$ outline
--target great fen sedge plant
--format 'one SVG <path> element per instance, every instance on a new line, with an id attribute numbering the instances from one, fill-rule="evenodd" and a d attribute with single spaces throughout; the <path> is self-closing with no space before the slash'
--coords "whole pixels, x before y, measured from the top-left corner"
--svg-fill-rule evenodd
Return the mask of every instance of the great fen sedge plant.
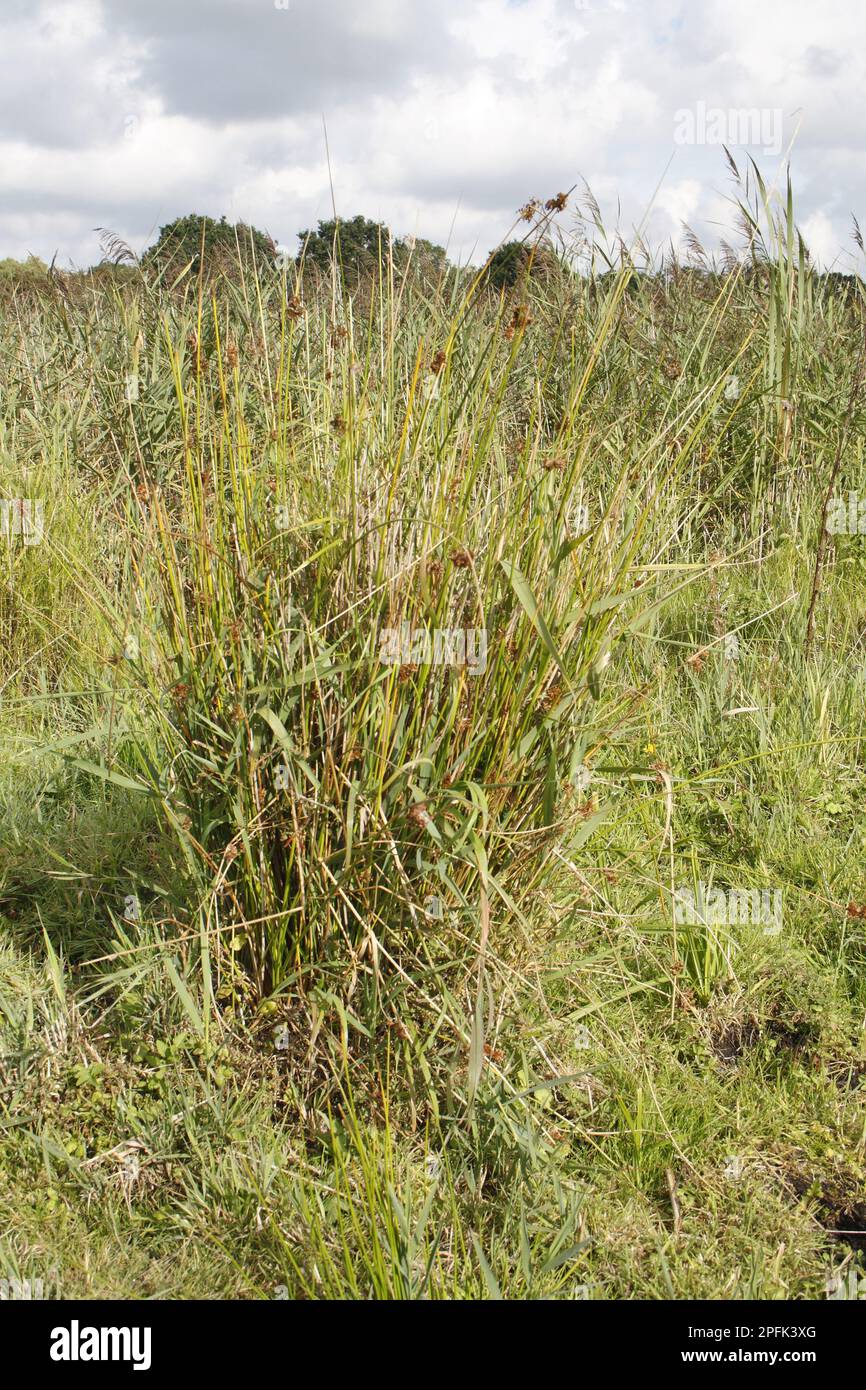
<path id="1" fill-rule="evenodd" d="M 333 969 L 372 984 L 416 958 L 433 965 L 450 931 L 482 957 L 490 933 L 516 932 L 536 890 L 605 818 L 586 782 L 606 735 L 641 697 L 628 683 L 628 643 L 651 634 L 662 604 L 702 566 L 667 561 L 673 537 L 702 533 L 714 495 L 745 477 L 761 426 L 731 451 L 752 386 L 774 400 L 790 379 L 794 317 L 803 311 L 791 254 L 791 206 L 778 216 L 764 199 L 778 241 L 769 327 L 746 320 L 740 340 L 722 333 L 743 265 L 715 278 L 666 375 L 663 410 L 632 399 L 628 334 L 655 335 L 656 300 L 651 278 L 638 291 L 630 256 L 608 275 L 548 277 L 495 297 L 481 275 L 426 283 L 384 257 L 381 277 L 361 294 L 346 290 L 336 263 L 330 283 L 283 271 L 116 295 L 115 399 L 132 373 L 137 389 L 118 404 L 114 504 L 123 511 L 128 550 L 117 561 L 121 579 L 96 598 L 118 659 L 100 774 L 151 794 L 181 844 L 193 890 L 186 938 L 198 942 L 208 993 L 262 999 Z M 382 661 L 387 631 L 485 633 L 485 669 L 420 660 Z M 642 428 L 627 434 L 615 412 L 624 401 Z M 744 392 L 728 400 L 732 370 L 744 376 Z"/>
<path id="2" fill-rule="evenodd" d="M 228 316 L 200 297 L 196 325 L 179 339 L 166 329 L 166 347 L 186 446 L 182 468 L 173 480 L 131 479 L 130 531 L 136 584 L 129 628 L 134 664 L 159 715 L 146 756 L 160 800 L 182 839 L 199 891 L 203 941 L 220 941 L 264 994 L 321 960 L 334 945 L 346 960 L 368 958 L 376 969 L 410 936 L 430 930 L 430 899 L 480 932 L 493 900 L 503 912 L 516 910 L 510 896 L 575 816 L 574 777 L 586 748 L 592 692 L 613 637 L 643 509 L 628 503 L 625 472 L 609 499 L 620 533 L 612 547 L 570 530 L 586 441 L 573 430 L 586 364 L 576 361 L 560 428 L 545 441 L 535 401 L 521 430 L 503 428 L 503 403 L 527 336 L 523 310 L 501 309 L 479 323 L 470 300 L 449 319 L 384 282 L 364 324 L 355 323 L 351 301 L 302 310 L 280 283 L 278 335 L 250 390 Z M 486 668 L 381 660 L 386 632 L 476 630 L 486 639 Z M 252 293 L 265 341 L 276 313 L 257 284 Z M 214 369 L 206 373 L 202 344 L 210 340 Z"/>

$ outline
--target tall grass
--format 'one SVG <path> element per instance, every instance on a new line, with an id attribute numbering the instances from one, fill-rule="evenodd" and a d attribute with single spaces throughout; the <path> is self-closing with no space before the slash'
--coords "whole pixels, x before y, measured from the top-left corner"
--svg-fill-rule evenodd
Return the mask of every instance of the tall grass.
<path id="1" fill-rule="evenodd" d="M 85 563 L 59 518 L 52 526 L 71 584 L 90 606 L 93 644 L 111 671 L 91 772 L 149 796 L 177 838 L 189 876 L 189 924 L 209 994 L 267 996 L 299 985 L 324 965 L 372 987 L 419 951 L 431 962 L 448 924 L 482 956 L 489 931 L 518 930 L 523 909 L 551 869 L 580 846 L 605 813 L 585 792 L 607 733 L 641 697 L 627 679 L 631 643 L 652 640 L 663 604 L 705 566 L 708 535 L 736 511 L 750 523 L 767 507 L 765 445 L 771 439 L 774 496 L 803 476 L 788 408 L 796 374 L 807 374 L 823 314 L 789 200 L 779 211 L 761 180 L 741 188 L 740 209 L 753 265 L 766 270 L 767 283 L 744 276 L 745 261 L 691 283 L 678 266 L 636 282 L 630 256 L 605 277 L 550 276 L 495 297 L 481 277 L 399 278 L 386 258 L 380 281 L 353 296 L 335 267 L 330 285 L 275 270 L 270 280 L 240 265 L 238 278 L 155 289 L 132 277 L 77 304 L 59 290 L 54 323 L 87 358 L 84 398 L 73 405 L 80 469 L 97 456 L 86 504 L 112 542 L 98 561 Z M 487 666 L 433 665 L 423 647 L 391 664 L 382 659 L 387 632 L 482 632 Z M 39 348 L 50 359 L 49 328 Z"/>
<path id="2" fill-rule="evenodd" d="M 166 317 L 153 380 L 172 383 L 183 458 L 161 472 L 143 452 L 126 460 L 125 526 L 129 549 L 123 611 L 107 592 L 102 605 L 126 679 L 117 698 L 144 698 L 142 717 L 118 730 L 106 776 L 135 774 L 157 799 L 182 843 L 197 893 L 197 920 L 207 961 L 215 955 L 219 989 L 240 963 L 261 995 L 285 985 L 336 948 L 344 962 L 381 964 L 430 930 L 430 899 L 479 940 L 490 908 L 514 914 L 555 843 L 565 843 L 586 817 L 579 791 L 583 759 L 601 736 L 597 710 L 604 669 L 619 636 L 645 606 L 629 578 L 647 515 L 677 467 L 660 455 L 644 471 L 642 496 L 635 497 L 628 463 L 620 464 L 590 526 L 576 528 L 593 431 L 575 424 L 588 377 L 584 354 L 559 363 L 563 418 L 556 430 L 545 420 L 545 375 L 526 381 L 533 348 L 528 309 L 503 303 L 478 306 L 476 287 L 451 320 L 415 286 L 382 284 L 364 325 L 326 303 L 299 311 L 300 288 L 253 285 L 248 323 L 200 297 L 194 320 Z M 486 646 L 486 666 L 431 664 L 430 655 L 382 661 L 387 630 L 410 633 L 472 630 Z M 626 279 L 614 287 L 588 354 L 599 357 Z M 564 336 L 568 306 L 552 304 L 542 332 Z M 145 383 L 128 425 L 157 408 Z"/>

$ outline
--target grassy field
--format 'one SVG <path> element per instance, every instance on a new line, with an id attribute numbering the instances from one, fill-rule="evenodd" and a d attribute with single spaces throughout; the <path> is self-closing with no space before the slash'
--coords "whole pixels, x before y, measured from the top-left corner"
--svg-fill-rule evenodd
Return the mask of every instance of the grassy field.
<path id="1" fill-rule="evenodd" d="M 161 284 L 134 269 L 0 282 L 0 455 L 5 509 L 0 581 L 0 1277 L 41 1282 L 47 1297 L 741 1299 L 855 1296 L 866 1242 L 866 985 L 864 539 L 822 533 L 826 500 L 863 489 L 862 301 L 812 272 L 788 202 L 739 185 L 748 248 L 721 269 L 670 265 L 636 276 L 628 259 L 604 275 L 546 271 L 497 296 L 476 275 L 389 273 L 354 293 L 288 268 Z M 701 884 L 773 910 L 682 914 L 683 891 Z M 475 662 L 437 661 L 436 634 L 473 644 Z"/>

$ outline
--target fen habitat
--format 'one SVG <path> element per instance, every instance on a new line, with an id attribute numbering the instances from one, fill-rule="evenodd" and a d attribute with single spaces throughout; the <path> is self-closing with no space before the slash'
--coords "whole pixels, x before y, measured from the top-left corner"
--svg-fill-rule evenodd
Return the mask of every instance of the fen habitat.
<path id="1" fill-rule="evenodd" d="M 812 265 L 784 171 L 773 187 L 740 155 L 720 161 L 735 233 L 712 254 L 693 237 L 680 256 L 607 228 L 587 186 L 530 200 L 485 265 L 454 265 L 432 244 L 335 219 L 285 255 L 251 228 L 188 218 L 141 258 L 107 231 L 100 265 L 78 273 L 34 262 L 0 262 L 0 797 L 0 1273 L 7 1284 L 70 1300 L 816 1300 L 858 1297 L 866 1242 L 866 875 L 866 619 L 863 282 Z"/>

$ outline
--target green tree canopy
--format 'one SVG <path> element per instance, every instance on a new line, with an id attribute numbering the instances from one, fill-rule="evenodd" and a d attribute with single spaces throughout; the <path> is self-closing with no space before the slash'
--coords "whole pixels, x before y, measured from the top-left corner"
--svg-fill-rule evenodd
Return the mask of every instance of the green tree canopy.
<path id="1" fill-rule="evenodd" d="M 20 261 L 13 258 L 6 258 L 0 259 L 0 278 L 18 279 L 39 278 L 47 276 L 49 267 L 38 257 L 32 254 L 24 261 Z"/>
<path id="2" fill-rule="evenodd" d="M 239 248 L 242 260 L 260 270 L 274 267 L 276 247 L 270 235 L 242 223 L 231 224 L 224 216 L 218 220 L 195 213 L 178 218 L 161 228 L 156 243 L 146 251 L 142 259 L 142 267 L 156 269 L 170 277 L 178 274 L 190 263 L 192 274 L 199 274 L 203 252 L 205 273 L 209 273 L 227 269 L 237 264 Z"/>
<path id="3" fill-rule="evenodd" d="M 344 279 L 354 283 L 377 274 L 385 264 L 390 250 L 396 269 L 401 272 L 409 266 L 426 275 L 441 273 L 447 266 L 445 249 L 421 237 L 392 238 L 389 227 L 357 214 L 354 218 L 320 220 L 316 230 L 302 230 L 298 234 L 301 245 L 298 261 L 329 275 L 334 258 L 342 267 Z"/>
<path id="4" fill-rule="evenodd" d="M 558 268 L 559 262 L 553 251 L 546 245 L 538 243 L 532 246 L 516 240 L 502 245 L 492 253 L 486 269 L 486 279 L 489 286 L 495 290 L 510 289 L 528 272 L 534 277 L 552 273 Z"/>

